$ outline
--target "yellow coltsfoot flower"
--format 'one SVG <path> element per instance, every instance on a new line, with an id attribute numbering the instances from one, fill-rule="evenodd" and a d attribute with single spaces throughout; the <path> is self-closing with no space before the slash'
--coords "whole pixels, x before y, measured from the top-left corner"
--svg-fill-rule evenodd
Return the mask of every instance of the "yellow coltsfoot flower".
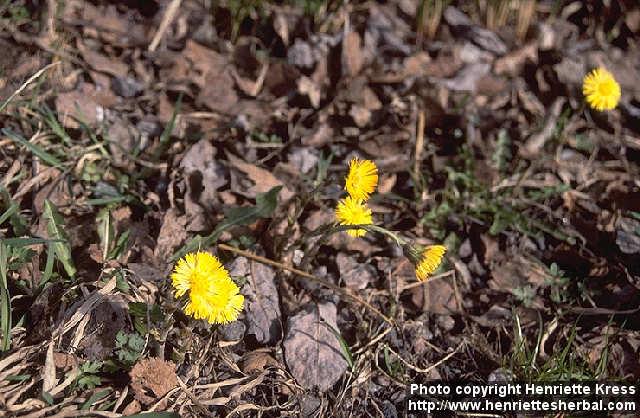
<path id="1" fill-rule="evenodd" d="M 411 245 L 407 245 L 404 249 L 406 254 L 416 266 L 415 270 L 417 279 L 420 281 L 424 281 L 428 279 L 431 274 L 437 270 L 447 249 L 442 245 L 433 245 L 422 248 L 423 247 L 417 248 Z"/>
<path id="2" fill-rule="evenodd" d="M 231 279 L 228 272 L 216 257 L 206 252 L 198 252 L 188 254 L 177 263 L 171 276 L 172 284 L 175 290 L 175 296 L 180 297 L 188 293 L 188 301 L 184 309 L 186 314 L 192 316 L 196 319 L 204 319 L 211 323 L 224 324 L 236 320 L 243 308 L 244 298 L 239 292 L 239 288 Z"/>
<path id="3" fill-rule="evenodd" d="M 591 108 L 599 111 L 615 109 L 621 97 L 621 90 L 619 85 L 612 74 L 604 68 L 597 68 L 585 76 L 583 82 L 583 93 L 587 102 Z"/>
<path id="4" fill-rule="evenodd" d="M 374 162 L 369 160 L 360 160 L 357 158 L 353 158 L 349 164 L 349 172 L 346 178 L 345 188 L 350 196 L 354 199 L 368 200 L 370 194 L 374 192 L 378 182 L 378 169 Z"/>
<path id="5" fill-rule="evenodd" d="M 349 196 L 339 202 L 336 209 L 336 217 L 340 224 L 341 225 L 372 225 L 372 211 L 367 206 L 362 199 L 356 199 L 350 196 Z M 362 229 L 353 229 L 345 231 L 352 237 L 361 237 L 365 235 L 366 230 Z"/>

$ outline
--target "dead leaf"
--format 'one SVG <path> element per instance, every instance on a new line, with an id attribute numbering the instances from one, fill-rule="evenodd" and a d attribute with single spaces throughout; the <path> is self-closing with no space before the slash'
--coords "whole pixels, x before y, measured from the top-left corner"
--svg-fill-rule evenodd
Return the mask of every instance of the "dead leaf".
<path id="1" fill-rule="evenodd" d="M 347 363 L 342 353 L 342 349 L 336 336 L 327 325 L 322 323 L 325 322 L 338 331 L 336 320 L 336 306 L 331 303 L 325 303 L 317 304 L 313 303 L 307 305 L 297 314 L 289 318 L 286 338 L 283 344 L 285 360 L 289 369 L 299 384 L 308 389 L 316 387 L 322 392 L 329 390 L 340 378 L 347 369 Z"/>
<path id="2" fill-rule="evenodd" d="M 620 251 L 626 254 L 633 254 L 640 253 L 640 221 L 629 218 L 619 218 L 616 224 L 616 243 L 620 249 Z"/>
<path id="3" fill-rule="evenodd" d="M 309 101 L 314 108 L 318 108 L 320 104 L 321 94 L 320 88 L 316 84 L 315 82 L 308 77 L 302 75 L 297 81 L 298 94 L 308 97 Z"/>
<path id="4" fill-rule="evenodd" d="M 128 73 L 128 66 L 120 59 L 114 59 L 94 51 L 86 47 L 80 42 L 78 44 L 78 49 L 81 53 L 84 59 L 90 67 L 97 71 L 109 74 L 115 77 L 125 78 Z"/>
<path id="5" fill-rule="evenodd" d="M 469 64 L 462 68 L 453 78 L 440 81 L 444 86 L 453 91 L 464 91 L 475 92 L 477 88 L 477 85 L 480 79 L 489 73 L 491 65 L 487 63 L 480 62 L 480 63 Z"/>
<path id="6" fill-rule="evenodd" d="M 336 263 L 339 269 L 340 277 L 345 283 L 349 287 L 357 289 L 362 289 L 366 288 L 368 284 L 374 282 L 376 277 L 376 271 L 371 265 L 363 263 L 357 262 L 354 257 L 346 255 L 342 253 L 338 253 L 336 257 Z"/>
<path id="7" fill-rule="evenodd" d="M 247 324 L 248 325 L 247 334 L 255 335 L 256 340 L 262 344 L 269 344 L 274 342 L 281 337 L 282 329 L 278 292 L 275 281 L 276 273 L 274 269 L 266 265 L 252 261 L 250 263 L 243 257 L 238 257 L 233 264 L 240 263 L 246 264 L 249 263 L 250 269 L 246 282 L 241 291 L 245 298 L 245 308 Z"/>
<path id="8" fill-rule="evenodd" d="M 559 97 L 551 106 L 547 113 L 542 130 L 530 136 L 519 150 L 520 155 L 528 158 L 532 158 L 539 154 L 545 144 L 553 135 L 557 128 L 557 120 L 562 110 L 565 100 L 563 97 Z"/>
<path id="9" fill-rule="evenodd" d="M 128 311 L 128 305 L 122 296 L 118 295 L 106 295 L 102 301 L 91 311 L 89 319 L 84 330 L 76 330 L 77 334 L 84 334 L 78 346 L 78 348 L 85 358 L 91 360 L 103 360 L 113 355 L 113 350 L 116 345 L 115 337 L 119 331 L 125 332 L 131 329 Z"/>
<path id="10" fill-rule="evenodd" d="M 217 190 L 227 185 L 227 170 L 215 158 L 216 150 L 208 140 L 202 139 L 188 149 L 180 163 L 180 167 L 184 169 L 186 177 L 185 210 L 188 221 L 188 230 L 200 232 L 206 230 L 210 225 L 211 214 L 218 207 L 219 203 Z"/>
<path id="11" fill-rule="evenodd" d="M 78 119 L 90 126 L 94 126 L 98 123 L 104 121 L 105 108 L 114 104 L 116 102 L 111 100 L 112 93 L 98 93 L 92 85 L 85 83 L 77 90 L 64 93 L 59 93 L 55 100 L 55 104 L 61 123 L 66 127 L 76 129 L 80 126 L 76 119 Z"/>
<path id="12" fill-rule="evenodd" d="M 538 42 L 530 42 L 524 46 L 496 60 L 494 64 L 494 71 L 496 75 L 506 74 L 511 76 L 515 76 L 521 72 L 522 68 L 527 61 L 534 63 L 537 63 L 538 59 Z"/>
<path id="13" fill-rule="evenodd" d="M 151 358 L 142 360 L 136 363 L 129 374 L 131 378 L 131 385 L 136 399 L 140 401 L 143 405 L 148 405 L 160 399 L 171 390 L 178 385 L 174 363 L 157 358 Z"/>
<path id="14" fill-rule="evenodd" d="M 348 77 L 356 76 L 361 70 L 363 65 L 362 45 L 360 36 L 356 31 L 350 32 L 344 37 L 342 47 L 342 63 L 343 73 Z"/>
<path id="15" fill-rule="evenodd" d="M 187 238 L 186 221 L 186 217 L 178 215 L 177 209 L 171 208 L 165 213 L 160 231 L 154 252 L 154 256 L 160 260 L 167 260 L 173 253 Z"/>
<path id="16" fill-rule="evenodd" d="M 243 161 L 237 157 L 230 153 L 227 153 L 227 158 L 232 165 L 247 175 L 255 184 L 247 190 L 242 191 L 234 190 L 247 196 L 253 198 L 259 193 L 265 193 L 277 186 L 284 186 L 281 192 L 281 195 L 284 200 L 287 200 L 293 196 L 293 192 L 290 190 L 278 179 L 269 171 Z"/>
<path id="17" fill-rule="evenodd" d="M 135 127 L 122 118 L 116 118 L 109 128 L 108 130 L 109 148 L 116 164 L 121 166 L 130 161 L 128 157 L 133 150 L 136 144 L 136 137 L 138 136 Z"/>
<path id="18" fill-rule="evenodd" d="M 452 29 L 454 35 L 460 36 L 474 43 L 484 49 L 498 55 L 502 55 L 507 52 L 507 48 L 503 41 L 494 33 L 489 30 L 480 27 L 476 25 L 462 12 L 452 6 L 448 6 L 445 10 L 443 16 L 447 23 Z"/>
<path id="19" fill-rule="evenodd" d="M 48 347 L 46 354 L 45 362 L 42 373 L 43 385 L 42 390 L 47 393 L 51 391 L 57 384 L 56 374 L 56 370 L 53 353 L 54 343 L 55 342 L 51 341 Z"/>
<path id="20" fill-rule="evenodd" d="M 229 70 L 225 70 L 221 73 L 209 72 L 205 79 L 205 84 L 197 97 L 197 103 L 201 104 L 214 111 L 225 113 L 230 113 L 238 102 L 238 97 L 234 88 L 234 80 Z"/>
<path id="21" fill-rule="evenodd" d="M 455 297 L 455 289 L 451 283 L 451 279 L 440 278 L 440 279 L 431 280 L 423 285 L 411 289 L 413 303 L 425 312 L 429 312 L 441 315 L 445 315 L 460 312 Z"/>
<path id="22" fill-rule="evenodd" d="M 252 351 L 245 354 L 242 361 L 242 372 L 249 374 L 258 373 L 263 371 L 269 367 L 277 367 L 278 363 L 275 359 L 271 354 L 271 349 L 260 349 Z"/>

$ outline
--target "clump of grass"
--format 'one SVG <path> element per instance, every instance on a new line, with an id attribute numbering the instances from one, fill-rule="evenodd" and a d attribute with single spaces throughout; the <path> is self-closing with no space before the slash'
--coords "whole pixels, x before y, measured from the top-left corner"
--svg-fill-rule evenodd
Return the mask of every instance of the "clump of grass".
<path id="1" fill-rule="evenodd" d="M 434 38 L 440 25 L 443 12 L 449 3 L 449 0 L 422 0 L 419 5 L 416 15 L 417 27 L 417 44 L 421 45 L 425 36 L 429 40 Z"/>
<path id="2" fill-rule="evenodd" d="M 540 359 L 540 350 L 545 328 L 540 317 L 538 331 L 535 343 L 531 343 L 527 338 L 522 327 L 519 316 L 514 310 L 513 317 L 513 343 L 506 367 L 513 372 L 516 377 L 525 381 L 533 382 L 581 380 L 595 380 L 603 376 L 606 372 L 606 366 L 608 359 L 608 349 L 602 351 L 598 364 L 595 368 L 589 366 L 583 358 L 578 354 L 576 338 L 576 325 L 572 326 L 563 347 L 552 352 L 546 360 Z"/>
<path id="3" fill-rule="evenodd" d="M 421 218 L 420 223 L 429 227 L 431 235 L 440 239 L 444 238 L 452 222 L 461 230 L 465 223 L 472 222 L 487 225 L 490 235 L 497 235 L 509 229 L 535 238 L 544 232 L 569 243 L 575 242 L 574 238 L 563 233 L 532 216 L 537 204 L 559 195 L 568 188 L 564 185 L 523 191 L 522 195 L 517 193 L 517 185 L 495 189 L 480 181 L 475 174 L 475 160 L 468 146 L 463 145 L 453 164 L 445 168 L 447 175 L 446 183 L 443 189 L 433 192 L 439 202 Z M 507 166 L 507 149 L 508 137 L 502 136 L 503 145 L 499 145 L 494 162 L 506 172 Z M 499 136 L 498 145 L 502 141 Z"/>

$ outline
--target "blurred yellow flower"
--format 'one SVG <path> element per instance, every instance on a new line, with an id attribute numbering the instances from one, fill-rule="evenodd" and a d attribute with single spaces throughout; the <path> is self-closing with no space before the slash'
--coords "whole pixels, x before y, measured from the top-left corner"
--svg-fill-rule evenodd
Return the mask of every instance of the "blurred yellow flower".
<path id="1" fill-rule="evenodd" d="M 341 225 L 368 225 L 372 224 L 372 213 L 362 199 L 355 199 L 349 196 L 339 202 L 336 209 L 336 217 Z M 365 235 L 366 230 L 362 229 L 351 229 L 346 231 L 351 237 L 361 237 Z"/>
<path id="2" fill-rule="evenodd" d="M 199 252 L 188 254 L 177 263 L 171 276 L 172 284 L 175 289 L 175 297 L 181 297 L 188 292 L 189 299 L 185 307 L 185 313 L 197 319 L 204 319 L 211 323 L 225 324 L 236 320 L 243 308 L 244 298 L 239 292 L 238 286 L 231 279 L 227 271 L 216 257 L 206 252 Z"/>
<path id="3" fill-rule="evenodd" d="M 419 281 L 424 281 L 440 266 L 443 256 L 446 251 L 446 247 L 442 245 L 433 245 L 425 248 L 417 259 L 416 268 L 416 275 Z"/>
<path id="4" fill-rule="evenodd" d="M 367 160 L 360 160 L 357 158 L 353 158 L 350 162 L 349 172 L 346 179 L 345 189 L 353 199 L 367 200 L 376 187 L 378 182 L 378 170 L 374 162 Z"/>
<path id="5" fill-rule="evenodd" d="M 599 111 L 615 109 L 621 97 L 621 90 L 619 85 L 611 73 L 603 68 L 597 68 L 585 76 L 583 82 L 583 93 L 589 106 L 594 109 Z"/>

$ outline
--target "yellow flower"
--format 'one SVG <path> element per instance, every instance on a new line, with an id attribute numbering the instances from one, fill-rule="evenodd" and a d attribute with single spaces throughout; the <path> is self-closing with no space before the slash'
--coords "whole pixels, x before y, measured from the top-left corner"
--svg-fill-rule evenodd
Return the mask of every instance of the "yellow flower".
<path id="1" fill-rule="evenodd" d="M 189 299 L 185 307 L 185 313 L 197 319 L 205 319 L 210 323 L 218 323 L 222 324 L 235 321 L 243 308 L 244 296 L 240 295 L 238 287 L 231 279 L 227 271 L 216 257 L 206 252 L 198 252 L 188 254 L 178 261 L 171 276 L 172 284 L 175 289 L 175 296 L 180 297 L 189 292 Z"/>
<path id="2" fill-rule="evenodd" d="M 442 245 L 433 245 L 427 247 L 420 253 L 414 255 L 414 261 L 416 264 L 416 275 L 419 281 L 424 281 L 440 266 L 443 256 L 446 251 L 446 247 Z"/>
<path id="3" fill-rule="evenodd" d="M 355 199 L 367 200 L 369 196 L 376 188 L 378 180 L 378 170 L 374 162 L 367 160 L 360 160 L 355 158 L 350 161 L 350 168 L 346 180 L 345 188 L 351 197 Z"/>
<path id="4" fill-rule="evenodd" d="M 583 93 L 590 107 L 599 111 L 614 109 L 617 105 L 621 96 L 621 90 L 619 85 L 611 73 L 603 68 L 597 68 L 585 76 L 583 82 Z"/>
<path id="5" fill-rule="evenodd" d="M 349 196 L 339 202 L 336 209 L 336 216 L 341 225 L 368 225 L 372 224 L 372 213 L 362 199 L 355 199 Z M 351 237 L 361 237 L 365 235 L 366 230 L 362 229 L 351 229 L 346 231 Z"/>

